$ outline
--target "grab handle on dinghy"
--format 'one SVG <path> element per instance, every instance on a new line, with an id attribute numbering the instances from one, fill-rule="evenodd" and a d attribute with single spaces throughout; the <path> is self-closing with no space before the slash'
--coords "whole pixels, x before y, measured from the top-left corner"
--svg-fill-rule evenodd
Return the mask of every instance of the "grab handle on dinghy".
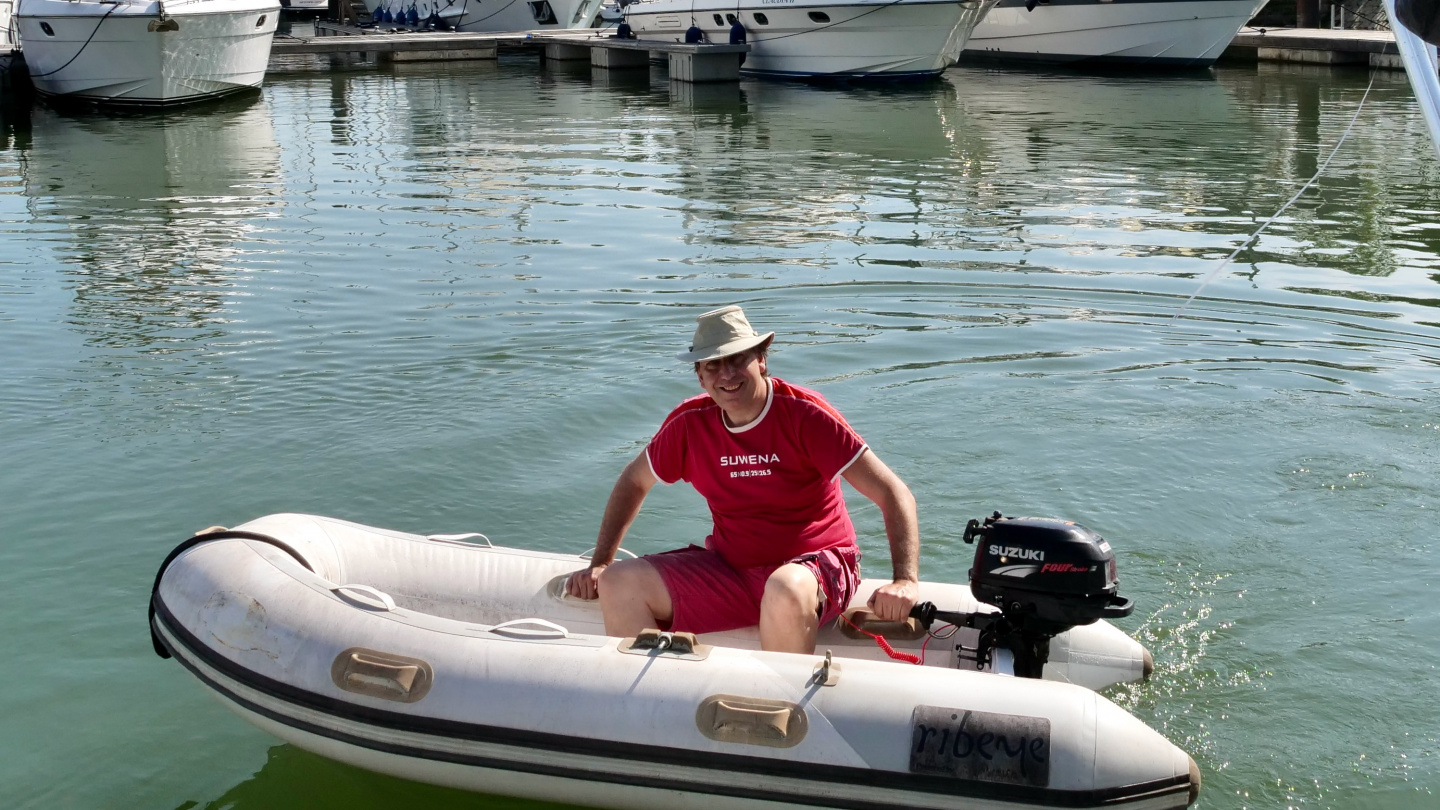
<path id="1" fill-rule="evenodd" d="M 397 604 L 391 596 L 373 587 L 360 584 L 343 584 L 330 589 L 338 596 L 347 601 L 362 607 L 378 610 L 393 611 L 397 609 Z"/>
<path id="2" fill-rule="evenodd" d="M 1130 598 L 1122 598 L 1118 594 L 1110 597 L 1110 600 L 1101 611 L 1101 617 L 1107 619 L 1121 618 L 1128 617 L 1133 612 L 1134 606 L 1134 601 Z"/>
<path id="3" fill-rule="evenodd" d="M 478 538 L 483 541 L 484 545 L 490 548 L 495 548 L 493 543 L 485 534 L 475 532 L 470 533 L 450 534 L 435 534 L 426 536 L 426 540 L 446 542 L 466 542 L 473 538 Z"/>
<path id="4" fill-rule="evenodd" d="M 405 703 L 416 703 L 427 694 L 435 677 L 430 664 L 424 660 L 360 647 L 352 647 L 340 653 L 331 666 L 332 682 L 342 690 L 362 695 Z"/>
<path id="5" fill-rule="evenodd" d="M 640 556 L 622 547 L 617 547 L 616 552 L 617 555 L 622 554 L 631 559 L 635 559 Z M 587 561 L 593 558 L 596 548 L 592 548 L 576 556 Z"/>
<path id="6" fill-rule="evenodd" d="M 537 618 L 523 618 L 505 622 L 490 628 L 489 632 L 500 635 L 523 639 L 532 639 L 536 640 L 569 638 L 568 630 L 562 626 L 546 620 Z"/>

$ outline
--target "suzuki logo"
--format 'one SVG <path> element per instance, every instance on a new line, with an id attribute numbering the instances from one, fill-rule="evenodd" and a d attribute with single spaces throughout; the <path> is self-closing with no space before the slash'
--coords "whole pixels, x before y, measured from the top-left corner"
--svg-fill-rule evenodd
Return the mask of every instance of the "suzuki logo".
<path id="1" fill-rule="evenodd" d="M 1028 560 L 1044 562 L 1044 552 L 1036 549 L 1030 549 L 1011 547 L 990 546 L 989 553 L 993 556 L 998 556 L 1004 559 Z"/>

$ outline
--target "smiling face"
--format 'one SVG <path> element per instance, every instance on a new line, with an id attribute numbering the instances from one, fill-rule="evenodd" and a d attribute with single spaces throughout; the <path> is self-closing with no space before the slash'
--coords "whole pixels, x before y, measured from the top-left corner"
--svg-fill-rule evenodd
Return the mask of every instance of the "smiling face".
<path id="1" fill-rule="evenodd" d="M 696 364 L 697 378 L 702 388 L 721 407 L 732 426 L 738 427 L 754 420 L 763 410 L 769 389 L 766 377 L 768 370 L 765 344 L 747 351 Z"/>

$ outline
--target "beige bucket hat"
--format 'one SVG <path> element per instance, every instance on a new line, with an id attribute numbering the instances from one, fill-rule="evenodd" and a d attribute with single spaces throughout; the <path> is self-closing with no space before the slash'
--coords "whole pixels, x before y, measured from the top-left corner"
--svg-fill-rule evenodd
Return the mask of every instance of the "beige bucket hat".
<path id="1" fill-rule="evenodd" d="M 697 317 L 697 325 L 689 350 L 676 355 L 680 361 L 690 363 L 709 361 L 739 353 L 760 345 L 774 337 L 774 331 L 762 334 L 755 331 L 738 305 L 731 305 L 707 312 Z"/>

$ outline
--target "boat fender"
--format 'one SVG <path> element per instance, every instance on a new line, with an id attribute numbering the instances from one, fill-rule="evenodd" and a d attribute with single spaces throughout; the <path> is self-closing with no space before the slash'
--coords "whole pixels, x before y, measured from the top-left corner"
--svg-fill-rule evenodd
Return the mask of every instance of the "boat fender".
<path id="1" fill-rule="evenodd" d="M 808 730 L 808 720 L 804 707 L 785 701 L 720 694 L 707 697 L 696 709 L 696 726 L 705 737 L 718 741 L 781 748 L 794 747 L 802 741 Z"/>
<path id="2" fill-rule="evenodd" d="M 437 11 L 433 11 L 425 21 L 425 27 L 432 29 L 439 30 L 443 24 L 443 23 Z"/>
<path id="3" fill-rule="evenodd" d="M 332 681 L 340 689 L 357 694 L 404 703 L 414 703 L 426 696 L 434 679 L 433 668 L 424 660 L 357 647 L 352 647 L 341 652 L 332 663 L 331 671 Z"/>
<path id="4" fill-rule="evenodd" d="M 619 39 L 634 39 L 635 35 L 631 26 L 626 22 L 621 22 L 617 27 L 615 37 Z"/>
<path id="5" fill-rule="evenodd" d="M 692 24 L 686 31 L 684 41 L 687 44 L 697 44 L 704 42 L 704 32 L 697 26 Z"/>
<path id="6" fill-rule="evenodd" d="M 412 5 L 409 10 L 406 16 L 407 24 L 412 27 L 417 27 L 419 20 L 418 11 L 414 5 Z"/>
<path id="7" fill-rule="evenodd" d="M 729 32 L 729 40 L 730 44 L 743 44 L 747 41 L 745 28 L 737 19 L 732 25 Z"/>
<path id="8" fill-rule="evenodd" d="M 388 7 L 381 12 L 381 21 L 388 24 L 394 22 L 394 18 L 392 13 Z"/>
<path id="9" fill-rule="evenodd" d="M 166 556 L 158 570 L 152 588 L 152 593 L 148 608 L 148 624 L 151 632 L 152 644 L 157 655 L 163 659 L 171 658 L 170 652 L 161 639 L 156 629 L 156 609 L 158 602 L 158 590 L 163 575 L 173 561 L 186 551 L 203 543 L 226 539 L 249 539 L 269 544 L 287 553 L 311 573 L 318 573 L 313 565 L 291 546 L 273 537 L 255 532 L 240 530 L 226 530 L 221 527 L 212 526 L 182 542 Z"/>

